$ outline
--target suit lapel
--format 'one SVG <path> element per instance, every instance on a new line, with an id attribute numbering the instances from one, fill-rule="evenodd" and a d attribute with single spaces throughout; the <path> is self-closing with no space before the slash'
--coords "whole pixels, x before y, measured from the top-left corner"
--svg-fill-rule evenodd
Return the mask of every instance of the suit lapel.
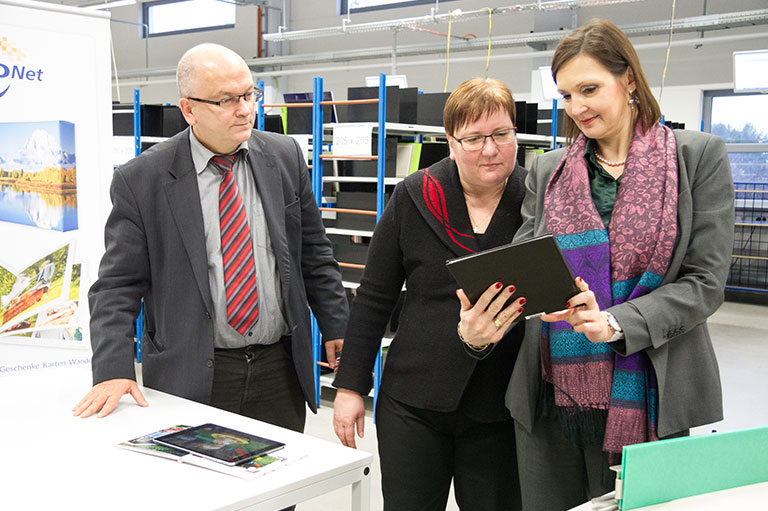
<path id="1" fill-rule="evenodd" d="M 213 317 L 213 307 L 208 277 L 207 258 L 202 209 L 199 197 L 199 188 L 189 145 L 189 128 L 179 135 L 176 154 L 168 172 L 176 179 L 165 184 L 165 190 L 169 205 L 181 239 L 204 303 L 209 313 Z"/>
<path id="2" fill-rule="evenodd" d="M 277 264 L 280 277 L 283 298 L 288 297 L 288 292 L 290 272 L 290 255 L 288 247 L 285 219 L 285 206 L 282 176 L 272 155 L 265 151 L 260 140 L 253 134 L 249 141 L 248 162 L 253 175 L 257 191 L 262 203 L 270 240 Z"/>

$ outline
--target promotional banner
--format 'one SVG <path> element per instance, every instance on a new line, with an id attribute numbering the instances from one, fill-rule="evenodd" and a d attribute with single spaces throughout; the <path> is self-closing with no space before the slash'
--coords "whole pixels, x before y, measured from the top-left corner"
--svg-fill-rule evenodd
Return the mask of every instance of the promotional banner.
<path id="1" fill-rule="evenodd" d="M 111 106 L 108 15 L 80 13 L 78 9 L 21 0 L 0 0 L 0 247 L 0 343 L 56 346 L 89 349 L 87 289 L 95 278 L 99 260 L 103 250 L 103 227 L 109 204 L 108 187 L 111 176 Z"/>

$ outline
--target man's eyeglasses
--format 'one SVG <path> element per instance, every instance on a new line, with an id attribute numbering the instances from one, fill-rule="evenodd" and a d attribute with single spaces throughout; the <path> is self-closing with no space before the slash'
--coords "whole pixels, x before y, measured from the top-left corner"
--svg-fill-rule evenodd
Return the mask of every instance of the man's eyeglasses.
<path id="1" fill-rule="evenodd" d="M 491 138 L 497 146 L 505 146 L 511 144 L 515 141 L 516 129 L 517 128 L 513 127 L 497 131 L 487 135 L 473 135 L 461 138 L 454 138 L 461 146 L 464 151 L 472 152 L 481 150 L 485 145 L 486 138 Z"/>
<path id="2" fill-rule="evenodd" d="M 263 97 L 263 91 L 257 88 L 253 90 L 240 95 L 226 97 L 218 101 L 189 97 L 187 99 L 198 102 L 215 105 L 224 108 L 236 108 L 241 98 L 247 103 L 254 103 Z"/>

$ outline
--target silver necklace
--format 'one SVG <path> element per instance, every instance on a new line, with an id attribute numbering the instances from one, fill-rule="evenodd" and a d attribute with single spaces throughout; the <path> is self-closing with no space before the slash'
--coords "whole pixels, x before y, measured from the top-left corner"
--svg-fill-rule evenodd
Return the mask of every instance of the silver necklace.
<path id="1" fill-rule="evenodd" d="M 618 167 L 624 165 L 626 161 L 626 157 L 624 160 L 618 161 L 610 161 L 601 156 L 599 152 L 595 151 L 595 155 L 598 160 L 602 163 L 611 167 Z"/>
<path id="2" fill-rule="evenodd" d="M 505 189 L 508 178 L 507 178 L 501 192 L 496 199 L 494 205 L 489 213 L 484 216 L 480 222 L 476 222 L 471 213 L 467 195 L 465 191 L 464 193 L 465 201 L 469 218 L 472 225 L 473 232 L 476 234 L 480 234 L 484 232 L 481 227 L 485 222 L 491 218 L 497 208 Z"/>
<path id="3" fill-rule="evenodd" d="M 495 212 L 495 206 L 494 209 L 489 212 L 482 220 L 481 222 L 475 222 L 468 208 L 467 211 L 471 221 L 474 234 L 478 234 L 483 232 L 480 226 Z"/>

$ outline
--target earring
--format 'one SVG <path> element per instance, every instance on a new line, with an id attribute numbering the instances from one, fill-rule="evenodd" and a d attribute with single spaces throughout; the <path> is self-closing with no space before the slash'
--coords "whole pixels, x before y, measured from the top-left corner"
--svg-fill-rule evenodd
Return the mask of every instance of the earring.
<path id="1" fill-rule="evenodd" d="M 628 103 L 628 104 L 633 105 L 635 103 L 635 99 L 633 98 L 629 98 Z"/>

